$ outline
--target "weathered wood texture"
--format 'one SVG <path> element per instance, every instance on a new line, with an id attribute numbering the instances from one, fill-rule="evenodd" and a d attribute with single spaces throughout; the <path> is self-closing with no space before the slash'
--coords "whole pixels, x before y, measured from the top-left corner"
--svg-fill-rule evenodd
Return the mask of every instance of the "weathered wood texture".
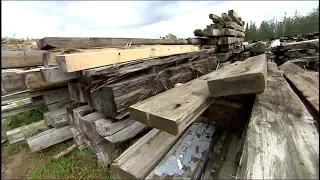
<path id="1" fill-rule="evenodd" d="M 206 112 L 206 116 L 208 117 L 208 121 L 213 122 L 214 122 L 216 126 L 221 127 L 235 131 L 243 131 L 248 120 L 249 115 L 250 115 L 255 95 L 245 95 L 243 99 L 239 100 L 233 99 L 229 99 L 226 97 L 221 97 L 216 99 L 209 107 Z"/>
<path id="2" fill-rule="evenodd" d="M 2 48 L 1 53 L 1 67 L 2 69 L 9 68 L 29 67 L 34 66 L 38 66 L 42 65 L 42 62 L 43 54 L 46 52 L 42 50 L 23 50 L 15 51 L 3 50 Z"/>
<path id="3" fill-rule="evenodd" d="M 66 85 L 66 82 L 68 81 L 56 82 L 45 82 L 40 71 L 39 72 L 35 72 L 29 73 L 25 75 L 25 81 L 28 89 L 31 90 L 37 90 L 48 89 L 52 87 L 62 86 Z"/>
<path id="4" fill-rule="evenodd" d="M 319 39 L 313 39 L 315 40 L 299 41 L 300 42 L 287 43 L 284 45 L 284 49 L 289 49 L 287 50 L 292 49 L 319 49 Z"/>
<path id="5" fill-rule="evenodd" d="M 149 128 L 145 125 L 137 121 L 134 122 L 126 127 L 118 131 L 113 134 L 106 136 L 103 137 L 110 142 L 114 143 L 118 143 L 126 141 L 132 139 L 138 135 L 139 134 L 143 132 Z"/>
<path id="6" fill-rule="evenodd" d="M 69 92 L 67 88 L 64 88 L 59 90 L 43 95 L 43 99 L 45 104 L 48 105 L 62 101 L 69 100 L 70 98 Z"/>
<path id="7" fill-rule="evenodd" d="M 105 139 L 97 132 L 96 128 L 95 121 L 104 117 L 105 117 L 105 115 L 96 111 L 96 112 L 91 113 L 86 115 L 79 118 L 79 124 L 81 132 L 85 135 L 83 136 L 92 143 L 95 144 L 97 144 L 103 141 Z"/>
<path id="8" fill-rule="evenodd" d="M 160 131 L 156 129 L 153 129 L 145 135 L 121 154 L 112 164 L 111 169 L 111 173 L 112 179 L 144 179 L 161 160 L 179 138 L 181 136 L 174 136 L 163 131 Z"/>
<path id="9" fill-rule="evenodd" d="M 241 165 L 236 176 L 242 179 L 319 179 L 319 134 L 312 117 L 297 95 L 293 91 L 277 68 L 276 63 L 268 62 L 268 85 L 264 93 L 257 95 L 255 101 L 249 123 L 241 161 Z"/>
<path id="10" fill-rule="evenodd" d="M 204 53 L 199 53 L 191 55 L 180 55 L 177 57 L 172 57 L 156 61 L 147 62 L 144 64 L 138 64 L 117 69 L 99 74 L 99 72 L 95 72 L 96 77 L 103 76 L 103 82 L 96 85 L 91 80 L 91 87 L 95 87 L 100 86 L 100 89 L 91 88 L 91 91 L 87 97 L 89 97 L 88 101 L 91 107 L 100 111 L 108 116 L 108 117 L 126 113 L 128 111 L 128 107 L 139 101 L 140 101 L 169 89 L 173 88 L 176 83 L 183 83 L 191 80 L 197 77 L 208 73 L 216 68 L 217 62 L 216 57 L 206 58 L 214 53 L 209 50 Z M 177 66 L 176 63 L 182 63 Z"/>
<path id="11" fill-rule="evenodd" d="M 298 90 L 302 95 L 312 106 L 319 114 L 319 78 L 313 73 L 306 71 L 303 69 L 289 62 L 287 62 L 278 67 L 283 71 L 285 76 Z"/>
<path id="12" fill-rule="evenodd" d="M 23 74 L 12 72 L 1 72 L 1 83 L 2 95 L 9 94 L 16 92 L 27 90 L 27 87 L 25 81 L 25 75 Z"/>
<path id="13" fill-rule="evenodd" d="M 209 90 L 210 92 L 210 96 L 215 97 L 232 95 L 243 94 L 255 94 L 263 92 L 266 86 L 267 70 L 267 64 L 266 55 L 262 53 L 262 55 L 251 57 L 244 61 L 238 61 L 234 63 L 235 65 L 224 71 L 218 71 L 212 74 L 212 76 L 207 79 Z"/>
<path id="14" fill-rule="evenodd" d="M 46 131 L 40 133 L 35 136 L 31 137 L 26 140 L 29 147 L 32 152 L 38 151 L 54 145 L 69 139 L 72 138 L 72 133 L 70 129 L 70 126 L 64 126 L 64 127 L 56 129 L 57 128 L 53 128 Z"/>
<path id="15" fill-rule="evenodd" d="M 59 68 L 65 72 L 72 72 L 92 68 L 113 64 L 135 60 L 163 56 L 165 56 L 190 52 L 197 51 L 199 50 L 199 47 L 191 45 L 186 45 L 184 46 L 156 46 L 151 48 L 149 47 L 139 49 L 106 51 L 89 53 L 80 53 L 64 55 L 60 55 L 56 56 L 56 60 Z M 105 60 L 107 57 L 107 61 Z"/>
<path id="16" fill-rule="evenodd" d="M 160 45 L 158 44 L 167 45 L 186 45 L 188 44 L 187 40 L 183 39 L 176 40 L 158 39 L 153 39 L 131 38 L 84 38 L 62 37 L 45 37 L 38 42 L 38 45 L 39 49 L 63 48 L 88 48 L 97 47 L 118 46 L 125 46 L 130 43 L 132 45 Z"/>
<path id="17" fill-rule="evenodd" d="M 41 69 L 42 76 L 45 82 L 52 82 L 52 83 L 56 82 L 67 81 L 69 80 L 78 78 L 78 76 L 76 72 L 68 73 L 64 72 L 60 69 L 56 67 L 51 67 L 49 68 Z"/>
<path id="18" fill-rule="evenodd" d="M 240 141 L 241 143 L 240 139 L 236 133 L 231 133 L 233 132 L 229 131 L 224 130 L 219 136 L 217 141 L 214 145 L 213 151 L 211 153 L 211 157 L 207 164 L 202 177 L 200 178 L 204 180 L 223 179 L 232 179 L 237 176 L 236 175 L 238 167 L 238 164 L 236 156 L 239 151 Z"/>
<path id="19" fill-rule="evenodd" d="M 48 105 L 46 105 L 46 106 L 48 110 L 49 111 L 53 111 L 57 109 L 61 108 L 66 105 L 73 102 L 72 100 L 68 99 L 66 100 L 61 101 Z"/>
<path id="20" fill-rule="evenodd" d="M 40 120 L 42 121 L 37 122 L 11 130 L 6 132 L 6 135 L 10 144 L 12 144 L 18 142 L 23 141 L 28 138 L 37 134 L 38 132 L 43 131 L 48 129 L 48 126 L 46 125 L 44 120 Z"/>
<path id="21" fill-rule="evenodd" d="M 69 124 L 69 121 L 66 108 L 64 107 L 56 110 L 44 113 L 44 116 L 46 124 L 56 128 L 61 127 L 65 125 Z"/>
<path id="22" fill-rule="evenodd" d="M 77 130 L 81 131 L 79 123 L 81 117 L 82 117 L 89 114 L 94 112 L 96 110 L 93 110 L 89 105 L 86 105 L 79 107 L 72 110 L 73 112 L 73 116 L 72 120 L 74 120 L 74 122 L 70 122 L 70 124 L 71 126 L 76 128 Z"/>
<path id="23" fill-rule="evenodd" d="M 209 91 L 207 82 L 210 78 L 219 77 L 222 79 L 229 76 L 227 72 L 231 72 L 235 74 L 240 72 L 247 66 L 251 65 L 251 63 L 246 63 L 243 67 L 237 62 L 226 66 L 218 70 L 205 75 L 162 93 L 130 106 L 129 110 L 131 118 L 139 121 L 151 127 L 157 128 L 175 135 L 182 131 L 196 119 L 213 101 L 213 100 L 209 98 Z M 264 57 L 259 64 L 265 65 L 266 61 Z M 265 86 L 265 83 L 262 90 L 260 86 L 260 92 L 262 92 Z M 235 82 L 239 85 L 241 83 Z M 247 61 L 251 62 L 251 60 Z"/>
<path id="24" fill-rule="evenodd" d="M 228 16 L 235 22 L 240 26 L 243 26 L 241 17 L 233 10 L 229 10 L 228 12 Z"/>
<path id="25" fill-rule="evenodd" d="M 242 37 L 242 38 L 244 37 L 244 33 L 233 29 L 226 29 L 228 28 L 220 29 L 214 29 L 213 27 L 209 26 L 209 27 L 203 30 L 203 36 L 212 37 L 231 36 L 229 37 Z"/>
<path id="26" fill-rule="evenodd" d="M 78 80 L 72 80 L 74 81 L 69 81 L 68 84 L 68 88 L 70 96 L 70 99 L 77 102 L 83 103 L 87 102 L 87 98 L 85 88 L 83 83 L 78 82 Z"/>
<path id="27" fill-rule="evenodd" d="M 190 127 L 179 140 L 159 163 L 155 168 L 145 179 L 182 179 L 187 178 L 194 179 L 198 179 L 201 173 L 197 173 L 201 168 L 202 163 L 208 159 L 213 142 L 213 136 L 215 131 L 215 127 L 211 124 L 209 125 L 201 123 L 193 123 Z"/>

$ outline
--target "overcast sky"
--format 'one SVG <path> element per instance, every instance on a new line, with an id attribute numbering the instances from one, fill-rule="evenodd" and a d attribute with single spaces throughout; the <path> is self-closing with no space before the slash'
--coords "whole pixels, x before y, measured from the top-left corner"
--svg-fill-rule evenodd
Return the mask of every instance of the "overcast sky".
<path id="1" fill-rule="evenodd" d="M 198 28 L 203 29 L 207 25 L 212 23 L 208 16 L 211 12 L 218 15 L 231 9 L 235 10 L 242 18 L 245 22 L 254 21 L 259 25 L 262 20 L 268 20 L 274 17 L 279 18 L 283 16 L 285 12 L 289 15 L 292 15 L 296 9 L 303 15 L 310 11 L 314 8 L 318 7 L 318 1 L 131 1 L 129 2 L 123 1 L 32 1 L 2 1 L 2 19 L 1 23 L 2 31 L 2 37 L 13 37 L 13 33 L 17 38 L 21 38 L 65 37 L 122 37 L 159 38 L 171 33 L 181 38 L 193 37 L 193 30 Z"/>

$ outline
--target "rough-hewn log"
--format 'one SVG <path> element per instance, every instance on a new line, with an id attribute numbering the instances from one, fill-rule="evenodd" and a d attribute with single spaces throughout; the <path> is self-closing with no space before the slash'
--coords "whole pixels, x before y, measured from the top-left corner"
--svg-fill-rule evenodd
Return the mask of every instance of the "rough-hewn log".
<path id="1" fill-rule="evenodd" d="M 12 72 L 6 72 L 2 71 L 1 74 L 1 80 L 2 88 L 1 86 L 2 91 L 2 95 L 9 94 L 16 92 L 27 90 L 27 87 L 25 81 L 25 74 L 23 74 Z"/>
<path id="2" fill-rule="evenodd" d="M 266 86 L 267 66 L 266 54 L 261 54 L 263 55 L 255 56 L 251 57 L 244 61 L 239 61 L 235 62 L 233 67 L 226 70 L 224 72 L 218 71 L 210 76 L 207 80 L 210 93 L 210 96 L 214 97 L 234 95 L 241 94 L 250 94 L 254 93 L 254 94 L 263 92 Z"/>
<path id="3" fill-rule="evenodd" d="M 64 37 L 45 37 L 38 42 L 38 45 L 39 49 L 43 49 L 60 48 L 86 48 L 99 47 L 120 46 L 125 46 L 129 43 L 132 45 L 160 45 L 158 44 L 167 45 L 186 45 L 188 44 L 187 40 L 183 39 L 174 40 L 160 39 L 153 39 L 131 38 L 84 38 Z"/>
<path id="4" fill-rule="evenodd" d="M 238 170 L 237 177 L 244 179 L 319 179 L 319 134 L 312 117 L 297 95 L 294 92 L 279 71 L 275 63 L 268 62 L 268 81 L 266 90 L 263 93 L 256 96 L 254 105 L 252 111 L 251 118 L 249 122 L 243 151 L 241 159 L 241 165 Z"/>
<path id="5" fill-rule="evenodd" d="M 233 20 L 231 18 L 231 17 L 227 15 L 229 14 L 225 13 L 222 13 L 221 16 L 223 20 L 228 22 Z"/>
<path id="6" fill-rule="evenodd" d="M 2 69 L 9 68 L 29 67 L 35 66 L 39 66 L 43 65 L 42 62 L 43 54 L 46 52 L 42 50 L 23 50 L 17 51 L 1 50 L 1 67 Z"/>
<path id="7" fill-rule="evenodd" d="M 189 63 L 184 64 L 169 68 L 163 70 L 154 74 L 143 74 L 137 77 L 131 77 L 119 82 L 108 85 L 103 86 L 102 88 L 95 91 L 91 91 L 89 103 L 91 107 L 100 111 L 109 116 L 120 114 L 127 111 L 129 106 L 137 102 L 152 96 L 160 93 L 166 90 L 173 88 L 176 83 L 183 83 L 195 78 L 200 75 L 203 75 L 215 69 L 217 62 L 215 57 L 208 59 L 198 60 L 194 60 Z M 196 58 L 200 58 L 202 57 L 193 56 Z M 139 69 L 144 68 L 142 67 L 138 67 Z"/>
<path id="8" fill-rule="evenodd" d="M 214 22 L 212 23 L 220 23 L 225 21 L 220 17 L 217 15 L 213 14 L 209 14 L 209 18 Z"/>
<path id="9" fill-rule="evenodd" d="M 103 118 L 96 121 L 95 120 L 96 128 L 97 132 L 102 136 L 109 136 L 121 130 L 134 123 L 135 121 L 128 118 L 121 120 L 116 121 L 112 119 L 109 119 Z"/>
<path id="10" fill-rule="evenodd" d="M 31 137 L 26 140 L 29 147 L 32 152 L 41 150 L 59 143 L 69 139 L 72 138 L 72 133 L 70 129 L 70 126 L 65 126 L 61 128 L 53 128 L 46 131 L 40 133 L 35 136 Z"/>
<path id="11" fill-rule="evenodd" d="M 48 105 L 62 101 L 69 100 L 70 98 L 69 92 L 67 88 L 63 88 L 65 89 L 56 90 L 58 91 L 51 92 L 47 94 L 43 95 L 44 104 Z"/>
<path id="12" fill-rule="evenodd" d="M 69 81 L 68 84 L 68 88 L 70 96 L 70 99 L 74 101 L 82 103 L 86 103 L 87 102 L 87 98 L 84 85 L 83 83 L 78 82 L 78 80 L 73 80 L 75 81 Z"/>
<path id="13" fill-rule="evenodd" d="M 239 25 L 242 26 L 243 26 L 241 17 L 236 14 L 234 10 L 229 10 L 228 12 L 228 16 L 235 22 Z"/>
<path id="14" fill-rule="evenodd" d="M 204 37 L 204 31 L 201 29 L 195 29 L 193 32 L 194 35 L 198 37 Z"/>
<path id="15" fill-rule="evenodd" d="M 319 78 L 313 73 L 306 71 L 303 69 L 289 62 L 287 62 L 278 67 L 283 71 L 285 76 L 298 90 L 302 95 L 311 105 L 319 114 Z"/>

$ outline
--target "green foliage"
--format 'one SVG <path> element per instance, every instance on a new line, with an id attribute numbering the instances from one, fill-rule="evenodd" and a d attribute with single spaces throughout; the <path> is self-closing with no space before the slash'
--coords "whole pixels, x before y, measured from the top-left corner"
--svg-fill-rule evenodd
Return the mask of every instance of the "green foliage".
<path id="1" fill-rule="evenodd" d="M 6 117 L 3 122 L 4 127 L 2 129 L 5 131 L 20 127 L 24 125 L 26 125 L 30 124 L 34 122 L 37 122 L 43 119 L 43 114 L 48 110 L 44 107 L 35 107 L 35 108 L 29 111 L 16 115 Z"/>
<path id="2" fill-rule="evenodd" d="M 70 154 L 65 157 L 60 158 L 59 160 L 53 161 L 48 162 L 41 167 L 32 169 L 28 174 L 28 179 L 49 179 L 47 178 L 54 179 L 110 179 L 110 172 L 109 168 L 102 166 L 97 166 L 95 158 L 93 154 L 87 150 L 79 150 L 77 149 Z"/>
<path id="3" fill-rule="evenodd" d="M 250 22 L 246 24 L 245 31 L 245 41 L 256 40 L 266 40 L 272 38 L 278 38 L 284 36 L 292 36 L 302 34 L 310 33 L 319 31 L 319 7 L 315 8 L 305 16 L 301 16 L 299 12 L 295 11 L 294 15 L 291 17 L 287 17 L 285 12 L 284 17 L 280 21 L 276 21 L 275 18 L 268 21 L 262 21 L 259 28 L 257 28 L 255 22 Z"/>

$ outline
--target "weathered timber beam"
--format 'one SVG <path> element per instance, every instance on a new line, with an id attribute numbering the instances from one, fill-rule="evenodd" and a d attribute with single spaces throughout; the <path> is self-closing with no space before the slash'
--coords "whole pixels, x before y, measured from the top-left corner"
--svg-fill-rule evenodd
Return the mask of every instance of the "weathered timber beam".
<path id="1" fill-rule="evenodd" d="M 213 97 L 225 96 L 241 94 L 255 94 L 263 92 L 266 86 L 267 69 L 267 65 L 266 54 L 261 54 L 263 55 L 255 56 L 251 57 L 244 61 L 239 61 L 235 62 L 235 66 L 231 67 L 223 72 L 219 70 L 211 74 L 207 80 L 210 93 L 210 96 Z"/>
<path id="2" fill-rule="evenodd" d="M 53 128 L 46 131 L 40 133 L 35 136 L 31 137 L 26 140 L 29 147 L 32 152 L 38 151 L 54 145 L 64 141 L 72 138 L 72 133 L 70 129 L 70 126 L 65 126 L 61 128 Z"/>
<path id="3" fill-rule="evenodd" d="M 119 46 L 125 46 L 129 43 L 132 45 L 160 45 L 158 44 L 165 45 L 186 45 L 188 44 L 187 40 L 183 39 L 174 40 L 160 39 L 153 39 L 131 38 L 85 38 L 63 37 L 45 37 L 38 42 L 38 45 L 39 49 L 63 48 L 87 48 L 98 47 Z"/>
<path id="4" fill-rule="evenodd" d="M 47 51 L 39 50 L 21 50 L 17 51 L 3 50 L 2 48 L 1 53 L 1 67 L 2 69 L 11 68 L 30 67 L 35 66 L 39 66 L 43 65 L 42 58 L 43 58 L 43 54 Z"/>
<path id="5" fill-rule="evenodd" d="M 285 76 L 298 90 L 302 95 L 312 106 L 319 114 L 319 78 L 313 73 L 306 71 L 303 69 L 292 63 L 288 62 L 287 62 L 278 67 L 283 71 Z"/>
<path id="6" fill-rule="evenodd" d="M 244 179 L 319 179 L 319 134 L 317 128 L 314 123 L 315 122 L 311 115 L 279 71 L 275 63 L 268 62 L 268 78 L 266 90 L 261 94 L 256 95 L 255 102 L 252 110 L 251 117 L 248 125 L 240 166 L 238 170 L 237 177 Z"/>

